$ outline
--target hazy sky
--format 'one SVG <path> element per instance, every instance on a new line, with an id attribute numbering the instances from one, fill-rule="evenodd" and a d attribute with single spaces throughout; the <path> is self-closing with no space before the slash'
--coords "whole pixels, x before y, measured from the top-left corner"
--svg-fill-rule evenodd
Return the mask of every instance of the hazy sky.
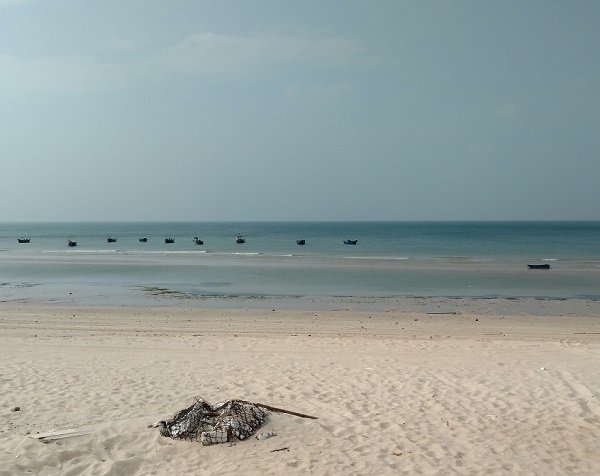
<path id="1" fill-rule="evenodd" d="M 433 1 L 272 0 L 0 0 L 0 221 L 225 220 L 405 220 L 600 219 L 600 0 Z"/>

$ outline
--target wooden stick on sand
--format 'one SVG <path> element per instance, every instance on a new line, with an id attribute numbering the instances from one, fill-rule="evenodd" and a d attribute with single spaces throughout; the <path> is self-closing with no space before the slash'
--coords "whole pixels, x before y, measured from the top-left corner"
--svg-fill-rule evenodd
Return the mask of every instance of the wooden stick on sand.
<path id="1" fill-rule="evenodd" d="M 253 404 L 257 406 L 274 412 L 290 414 L 296 416 L 304 418 L 314 419 L 318 419 L 318 417 L 312 416 L 305 414 L 300 413 L 271 406 L 266 404 L 259 403 L 255 403 Z"/>

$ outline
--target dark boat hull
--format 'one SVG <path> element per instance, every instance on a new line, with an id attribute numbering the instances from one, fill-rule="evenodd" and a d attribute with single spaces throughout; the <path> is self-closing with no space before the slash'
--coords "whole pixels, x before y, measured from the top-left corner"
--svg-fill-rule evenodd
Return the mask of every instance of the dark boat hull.
<path id="1" fill-rule="evenodd" d="M 528 264 L 527 266 L 531 269 L 550 269 L 550 265 L 548 264 Z"/>

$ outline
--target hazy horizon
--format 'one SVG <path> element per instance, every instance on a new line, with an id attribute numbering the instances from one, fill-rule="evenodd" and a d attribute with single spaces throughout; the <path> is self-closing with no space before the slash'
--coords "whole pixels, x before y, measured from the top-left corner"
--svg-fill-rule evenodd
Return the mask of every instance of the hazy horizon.
<path id="1" fill-rule="evenodd" d="M 295 2 L 278 0 L 246 1 L 77 0 L 0 0 L 0 135 L 2 170 L 0 176 L 1 222 L 300 221 L 600 221 L 600 159 L 600 59 L 600 2 L 528 1 L 364 1 L 340 0 Z"/>
<path id="2" fill-rule="evenodd" d="M 541 223 L 595 223 L 600 221 L 596 219 L 560 219 L 552 220 L 520 219 L 511 220 L 509 219 L 477 219 L 473 220 L 465 219 L 447 220 L 443 219 L 435 220 L 420 220 L 416 219 L 412 220 L 379 220 L 375 219 L 353 220 L 265 220 L 261 219 L 255 220 L 174 220 L 166 219 L 164 220 L 74 220 L 70 221 L 60 220 L 22 220 L 6 221 L 0 222 L 6 225 L 21 224 L 51 224 L 55 225 L 66 224 L 132 224 L 139 223 L 143 224 L 162 223 L 221 223 L 225 224 L 258 223 L 329 223 L 411 223 L 454 223 L 458 224 L 463 223 Z"/>

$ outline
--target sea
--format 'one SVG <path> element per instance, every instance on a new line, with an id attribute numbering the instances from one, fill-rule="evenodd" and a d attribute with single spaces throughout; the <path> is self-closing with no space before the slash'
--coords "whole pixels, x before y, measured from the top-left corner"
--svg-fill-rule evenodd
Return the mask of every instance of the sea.
<path id="1" fill-rule="evenodd" d="M 102 222 L 80 223 L 0 223 L 0 302 L 29 302 L 134 305 L 183 303 L 190 306 L 207 306 L 236 303 L 246 306 L 252 303 L 289 302 L 306 303 L 330 298 L 377 299 L 444 297 L 455 298 L 529 298 L 563 300 L 573 299 L 600 300 L 600 222 L 489 222 Z M 527 264 L 549 264 L 551 269 L 529 269 Z M 235 242 L 238 233 L 247 239 L 242 245 Z M 20 237 L 31 239 L 29 243 L 17 243 Z M 78 242 L 76 247 L 67 246 L 68 239 Z M 194 243 L 194 236 L 203 240 L 202 246 Z M 355 245 L 344 244 L 344 240 L 358 240 Z M 172 238 L 174 243 L 166 244 L 165 238 Z M 305 239 L 305 245 L 297 245 L 299 239 Z"/>

